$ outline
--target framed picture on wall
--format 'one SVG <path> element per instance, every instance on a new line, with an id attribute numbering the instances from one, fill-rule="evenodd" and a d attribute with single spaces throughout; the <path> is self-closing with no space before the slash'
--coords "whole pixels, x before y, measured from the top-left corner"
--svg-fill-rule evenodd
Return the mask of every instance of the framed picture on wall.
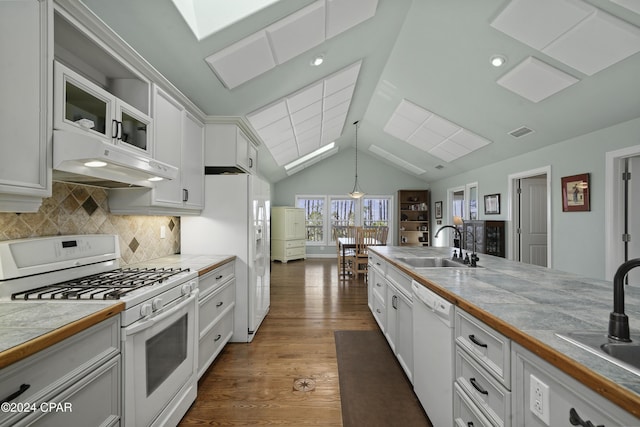
<path id="1" fill-rule="evenodd" d="M 563 212 L 585 211 L 590 211 L 589 173 L 585 173 L 561 178 L 562 186 Z"/>
<path id="2" fill-rule="evenodd" d="M 439 202 L 435 202 L 435 208 L 434 210 L 436 219 L 442 219 L 442 212 L 443 202 L 441 201 L 437 201 Z"/>
<path id="3" fill-rule="evenodd" d="M 497 194 L 485 195 L 484 198 L 484 214 L 500 214 L 500 195 L 498 192 Z"/>

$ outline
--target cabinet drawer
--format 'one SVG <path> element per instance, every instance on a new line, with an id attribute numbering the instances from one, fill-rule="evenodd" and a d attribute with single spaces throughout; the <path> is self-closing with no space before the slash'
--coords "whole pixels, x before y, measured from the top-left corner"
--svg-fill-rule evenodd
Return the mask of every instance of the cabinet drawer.
<path id="1" fill-rule="evenodd" d="M 202 375 L 211 364 L 231 337 L 233 333 L 233 323 L 234 311 L 230 310 L 204 335 L 199 339 L 198 360 L 198 378 Z"/>
<path id="2" fill-rule="evenodd" d="M 475 360 L 479 363 L 500 381 L 507 389 L 511 389 L 510 380 L 510 340 L 467 313 L 461 310 L 456 310 L 455 325 L 456 342 L 471 354 Z"/>
<path id="3" fill-rule="evenodd" d="M 473 358 L 458 346 L 456 346 L 455 369 L 456 381 L 460 386 L 487 417 L 495 424 L 499 426 L 509 426 L 511 418 L 511 401 L 510 397 L 511 393 L 507 390 L 494 378 L 485 372 L 486 371 L 471 359 Z"/>
<path id="4" fill-rule="evenodd" d="M 39 404 L 44 401 L 51 401 L 54 396 L 66 387 L 84 377 L 94 369 L 120 353 L 120 317 L 116 316 L 102 322 L 67 339 L 35 354 L 0 371 L 0 398 L 4 398 L 18 391 L 23 384 L 28 384 L 30 388 L 11 402 L 22 403 L 26 402 Z M 0 412 L 0 424 L 18 414 L 5 412 Z"/>
<path id="5" fill-rule="evenodd" d="M 228 310 L 232 309 L 235 304 L 235 279 L 227 282 L 227 284 L 206 296 L 199 301 L 199 322 L 200 336 L 206 334 L 216 321 Z"/>
<path id="6" fill-rule="evenodd" d="M 375 254 L 371 252 L 369 254 L 369 264 L 376 268 L 378 272 L 380 272 L 382 276 L 386 275 L 387 271 L 387 262 L 385 261 L 380 257 L 376 254 Z"/>
<path id="7" fill-rule="evenodd" d="M 393 284 L 403 293 L 410 299 L 412 298 L 412 292 L 411 285 L 412 279 L 408 276 L 391 266 L 389 266 L 387 270 L 387 274 L 386 276 L 392 284 Z"/>
<path id="8" fill-rule="evenodd" d="M 200 298 L 215 290 L 215 288 L 220 286 L 226 282 L 235 275 L 235 261 L 233 261 L 223 265 L 208 273 L 200 277 L 198 286 L 200 291 Z"/>
<path id="9" fill-rule="evenodd" d="M 288 259 L 289 258 L 300 256 L 304 257 L 306 252 L 306 248 L 304 246 L 300 247 L 289 248 L 285 250 L 285 255 Z"/>
<path id="10" fill-rule="evenodd" d="M 284 245 L 285 249 L 294 248 L 298 248 L 302 247 L 304 248 L 306 244 L 306 242 L 303 238 L 302 240 L 289 240 L 285 241 Z"/>
<path id="11" fill-rule="evenodd" d="M 373 315 L 383 333 L 386 329 L 386 310 L 385 305 L 384 298 L 376 292 L 374 292 L 373 311 Z"/>
<path id="12" fill-rule="evenodd" d="M 458 384 L 454 384 L 453 408 L 455 427 L 494 427 L 491 423 L 480 411 L 477 407 L 462 390 Z"/>
<path id="13" fill-rule="evenodd" d="M 92 426 L 108 426 L 119 425 L 121 411 L 120 406 L 120 355 L 105 363 L 57 396 L 52 403 L 61 404 L 49 411 L 49 405 L 45 406 L 47 412 L 39 411 L 20 421 L 14 426 L 47 427 Z"/>

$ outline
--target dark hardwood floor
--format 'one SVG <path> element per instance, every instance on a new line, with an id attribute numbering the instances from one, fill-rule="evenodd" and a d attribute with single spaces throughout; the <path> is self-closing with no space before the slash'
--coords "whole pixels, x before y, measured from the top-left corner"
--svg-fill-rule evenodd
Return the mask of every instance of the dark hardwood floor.
<path id="1" fill-rule="evenodd" d="M 340 395 L 334 337 L 334 330 L 365 330 L 378 328 L 367 305 L 367 292 L 364 280 L 338 281 L 336 259 L 309 259 L 304 261 L 293 261 L 286 264 L 276 262 L 271 264 L 271 304 L 270 311 L 250 344 L 230 343 L 200 380 L 197 399 L 181 422 L 179 426 L 255 426 L 264 425 L 293 426 L 342 426 Z"/>

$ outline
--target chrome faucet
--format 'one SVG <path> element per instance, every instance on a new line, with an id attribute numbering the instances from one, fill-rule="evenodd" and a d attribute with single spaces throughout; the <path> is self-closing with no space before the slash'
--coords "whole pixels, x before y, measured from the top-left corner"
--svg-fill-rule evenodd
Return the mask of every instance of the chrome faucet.
<path id="1" fill-rule="evenodd" d="M 454 230 L 456 233 L 458 240 L 458 244 L 453 247 L 460 248 L 461 248 L 460 245 L 462 241 L 461 233 L 460 230 L 456 227 L 452 225 L 446 225 L 439 228 L 433 238 L 437 238 L 440 231 L 446 228 L 450 228 Z M 462 253 L 459 254 L 462 255 Z"/>
<path id="2" fill-rule="evenodd" d="M 620 265 L 615 273 L 613 281 L 614 291 L 614 308 L 610 315 L 608 331 L 608 337 L 614 340 L 625 342 L 631 342 L 630 336 L 628 316 L 624 312 L 625 307 L 624 300 L 624 280 L 628 272 L 636 267 L 640 266 L 640 258 L 636 258 L 627 261 Z"/>

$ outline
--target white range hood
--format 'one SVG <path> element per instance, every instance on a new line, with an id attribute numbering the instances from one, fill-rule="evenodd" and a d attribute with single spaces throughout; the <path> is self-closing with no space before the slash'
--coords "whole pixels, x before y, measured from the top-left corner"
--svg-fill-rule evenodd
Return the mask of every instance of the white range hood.
<path id="1" fill-rule="evenodd" d="M 92 136 L 68 131 L 54 130 L 53 137 L 53 176 L 54 180 L 111 188 L 118 188 L 136 186 L 153 187 L 155 181 L 176 179 L 179 171 L 177 167 L 152 159 L 144 155 Z M 91 167 L 86 164 L 90 162 L 101 162 L 105 164 L 100 167 Z"/>

